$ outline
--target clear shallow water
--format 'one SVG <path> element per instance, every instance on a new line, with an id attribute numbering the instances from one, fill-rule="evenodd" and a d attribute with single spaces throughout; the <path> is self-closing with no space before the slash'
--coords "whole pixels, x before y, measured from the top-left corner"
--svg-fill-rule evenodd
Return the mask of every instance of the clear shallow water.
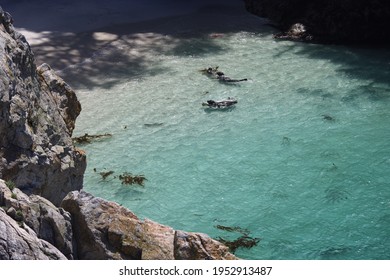
<path id="1" fill-rule="evenodd" d="M 138 215 L 179 229 L 206 233 L 214 238 L 220 237 L 234 239 L 241 235 L 217 229 L 218 225 L 248 229 L 251 237 L 261 238 L 257 247 L 236 250 L 236 256 L 248 259 L 389 259 L 390 199 L 389 185 L 390 149 L 390 86 L 388 79 L 390 73 L 389 52 L 274 41 L 269 33 L 233 32 L 212 40 L 205 35 L 172 38 L 156 34 L 133 36 L 126 42 L 117 43 L 116 48 L 142 59 L 136 72 L 130 65 L 119 81 L 109 87 L 77 90 L 83 108 L 74 135 L 111 133 L 113 137 L 82 146 L 88 154 L 88 166 L 85 176 L 85 190 L 128 207 Z M 199 73 L 199 69 L 217 65 L 231 78 L 247 78 L 250 80 L 235 86 L 221 84 Z M 104 181 L 98 172 L 113 170 L 115 177 L 124 172 L 146 175 L 145 188 L 121 185 L 119 178 L 110 176 Z M 232 111 L 207 112 L 200 106 L 205 100 L 229 97 L 238 98 L 238 104 Z M 92 65 L 107 56 L 116 57 L 108 52 L 101 51 L 86 63 Z M 136 38 L 149 38 L 127 49 Z M 107 80 L 114 79 L 107 71 Z"/>

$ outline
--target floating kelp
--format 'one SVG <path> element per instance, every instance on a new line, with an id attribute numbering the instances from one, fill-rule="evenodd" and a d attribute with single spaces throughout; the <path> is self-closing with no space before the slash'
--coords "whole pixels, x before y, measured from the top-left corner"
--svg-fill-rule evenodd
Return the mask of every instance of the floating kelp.
<path id="1" fill-rule="evenodd" d="M 250 231 L 248 229 L 244 229 L 240 227 L 236 226 L 237 227 L 231 227 L 220 225 L 218 225 L 214 226 L 218 229 L 223 230 L 229 232 L 236 232 L 241 233 L 245 235 L 249 235 Z"/>
<path id="2" fill-rule="evenodd" d="M 106 172 L 102 172 L 98 173 L 102 176 L 102 180 L 105 180 L 106 178 L 114 173 L 114 171 L 108 171 Z"/>
<path id="3" fill-rule="evenodd" d="M 122 184 L 129 185 L 137 184 L 143 187 L 144 185 L 144 181 L 147 180 L 144 175 L 134 175 L 130 173 L 126 172 L 125 172 L 121 175 L 119 175 L 119 178 L 122 182 Z"/>
<path id="4" fill-rule="evenodd" d="M 113 135 L 108 133 L 104 134 L 94 135 L 90 135 L 86 133 L 83 136 L 77 137 L 72 138 L 73 142 L 79 144 L 85 144 L 90 143 L 94 140 L 102 138 L 110 137 Z"/>
<path id="5" fill-rule="evenodd" d="M 215 240 L 217 240 L 227 246 L 233 254 L 239 248 L 246 248 L 248 249 L 253 247 L 257 245 L 260 240 L 259 238 L 255 238 L 247 236 L 248 235 L 244 235 L 232 241 L 227 240 L 223 238 L 219 237 Z"/>
<path id="6" fill-rule="evenodd" d="M 239 227 L 231 227 L 219 225 L 217 225 L 216 228 L 229 232 L 236 232 L 242 234 L 241 236 L 232 241 L 221 237 L 215 239 L 227 246 L 233 254 L 238 248 L 248 248 L 246 249 L 252 248 L 252 247 L 257 245 L 260 240 L 259 238 L 254 238 L 249 236 L 250 232 L 248 229 L 246 229 Z"/>
<path id="7" fill-rule="evenodd" d="M 99 172 L 99 174 L 102 178 L 102 180 L 106 180 L 108 176 L 112 175 L 115 172 L 111 170 L 109 171 L 105 171 Z M 97 169 L 95 168 L 92 169 L 94 170 L 92 171 L 97 172 Z M 114 178 L 116 178 L 115 175 Z"/>

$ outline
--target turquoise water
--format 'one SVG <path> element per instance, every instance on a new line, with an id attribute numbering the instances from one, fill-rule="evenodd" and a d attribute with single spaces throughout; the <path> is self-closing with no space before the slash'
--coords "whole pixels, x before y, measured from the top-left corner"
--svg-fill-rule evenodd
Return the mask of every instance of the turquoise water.
<path id="1" fill-rule="evenodd" d="M 232 240 L 240 236 L 239 232 L 229 232 L 218 229 L 218 225 L 248 229 L 250 237 L 261 239 L 258 245 L 250 249 L 237 249 L 236 256 L 247 259 L 389 259 L 390 237 L 390 171 L 390 82 L 390 51 L 305 44 L 274 40 L 269 32 L 236 32 L 224 33 L 222 37 L 211 38 L 205 33 L 194 36 L 172 36 L 149 33 L 133 35 L 97 52 L 86 63 L 93 65 L 106 58 L 113 63 L 122 64 L 121 59 L 115 60 L 115 51 L 119 50 L 138 61 L 136 71 L 133 64 L 117 79 L 107 71 L 107 81 L 113 81 L 109 87 L 80 88 L 77 92 L 83 108 L 74 135 L 111 133 L 112 137 L 81 146 L 88 153 L 88 167 L 85 176 L 85 190 L 101 197 L 118 202 L 138 215 L 182 230 L 206 233 L 214 238 L 221 237 Z M 249 80 L 236 85 L 226 85 L 202 75 L 198 70 L 210 66 L 217 66 L 231 78 L 248 78 Z M 206 112 L 200 104 L 208 99 L 217 99 L 235 96 L 239 102 L 233 110 Z M 124 172 L 145 175 L 145 187 L 121 185 L 118 176 Z M 98 173 L 111 170 L 115 173 L 104 180 Z"/>

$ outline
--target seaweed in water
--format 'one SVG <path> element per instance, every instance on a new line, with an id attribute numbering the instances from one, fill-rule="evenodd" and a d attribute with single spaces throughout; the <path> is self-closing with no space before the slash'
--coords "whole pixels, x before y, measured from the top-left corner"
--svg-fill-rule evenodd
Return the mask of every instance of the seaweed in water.
<path id="1" fill-rule="evenodd" d="M 257 245 L 260 240 L 259 238 L 254 238 L 249 236 L 250 232 L 248 229 L 244 229 L 240 227 L 230 227 L 219 225 L 217 225 L 216 228 L 229 232 L 237 232 L 243 235 L 241 235 L 241 236 L 232 241 L 221 237 L 215 239 L 227 246 L 233 254 L 239 248 L 246 248 L 248 249 L 253 247 Z"/>
<path id="2" fill-rule="evenodd" d="M 350 248 L 348 247 L 330 247 L 320 252 L 320 255 L 322 259 L 339 259 L 343 258 L 343 255 L 347 254 L 350 250 Z"/>
<path id="3" fill-rule="evenodd" d="M 248 235 L 244 235 L 232 241 L 227 240 L 221 237 L 218 237 L 217 240 L 218 241 L 226 245 L 230 250 L 233 254 L 239 248 L 251 248 L 257 245 L 260 240 L 259 238 L 255 238 L 247 236 Z"/>
<path id="4" fill-rule="evenodd" d="M 323 117 L 323 119 L 327 121 L 334 122 L 335 120 L 335 118 L 329 115 L 325 114 L 321 116 Z"/>
<path id="5" fill-rule="evenodd" d="M 113 135 L 108 133 L 97 135 L 90 135 L 87 133 L 86 132 L 83 136 L 77 137 L 72 138 L 73 142 L 75 143 L 82 144 L 91 143 L 92 141 L 93 140 L 102 138 L 106 137 L 110 137 Z"/>
<path id="6" fill-rule="evenodd" d="M 325 190 L 325 198 L 328 202 L 335 203 L 343 201 L 348 199 L 349 193 L 346 191 L 335 187 L 331 187 Z"/>
<path id="7" fill-rule="evenodd" d="M 238 227 L 231 227 L 220 225 L 216 225 L 216 228 L 222 230 L 229 232 L 237 232 L 245 235 L 249 235 L 250 231 L 248 229 L 244 229 L 240 227 L 236 226 Z"/>
<path id="8" fill-rule="evenodd" d="M 282 139 L 282 145 L 287 146 L 291 144 L 291 138 L 290 138 L 286 136 L 285 135 Z"/>
<path id="9" fill-rule="evenodd" d="M 143 187 L 144 187 L 144 181 L 147 180 L 144 175 L 134 175 L 130 173 L 126 172 L 125 172 L 121 175 L 119 175 L 119 178 L 122 182 L 122 184 L 130 185 L 137 184 Z"/>
<path id="10" fill-rule="evenodd" d="M 102 180 L 105 180 L 106 178 L 114 173 L 114 171 L 108 171 L 106 172 L 102 172 L 98 173 L 102 176 Z"/>

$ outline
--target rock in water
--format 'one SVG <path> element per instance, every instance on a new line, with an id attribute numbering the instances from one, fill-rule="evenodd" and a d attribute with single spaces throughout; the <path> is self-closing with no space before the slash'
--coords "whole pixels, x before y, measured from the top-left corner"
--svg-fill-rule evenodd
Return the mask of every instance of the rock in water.
<path id="1" fill-rule="evenodd" d="M 236 257 L 229 252 L 227 247 L 204 234 L 192 233 L 174 230 L 170 227 L 159 224 L 149 220 L 141 220 L 129 210 L 113 202 L 94 197 L 90 194 L 83 191 L 73 191 L 62 201 L 62 206 L 66 211 L 70 212 L 77 227 L 74 227 L 74 237 L 76 241 L 78 254 L 78 259 L 122 259 L 155 260 L 192 259 L 236 259 Z"/>

